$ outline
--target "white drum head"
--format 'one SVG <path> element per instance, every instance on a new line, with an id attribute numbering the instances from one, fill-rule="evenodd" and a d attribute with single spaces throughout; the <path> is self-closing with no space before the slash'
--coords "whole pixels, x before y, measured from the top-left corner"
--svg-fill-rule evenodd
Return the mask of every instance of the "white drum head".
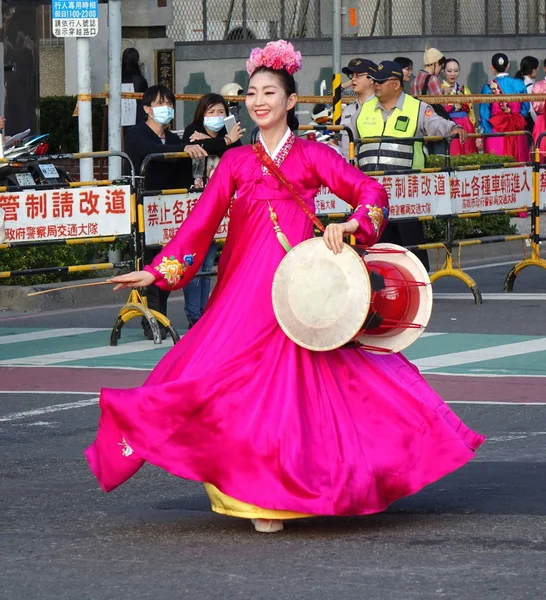
<path id="1" fill-rule="evenodd" d="M 361 257 L 348 245 L 344 245 L 343 251 L 339 254 L 335 254 L 327 248 L 322 238 L 312 238 L 297 245 L 283 258 L 274 276 L 272 291 L 273 308 L 279 325 L 288 337 L 299 345 L 310 350 L 325 351 L 340 347 L 353 339 L 361 329 L 368 313 L 371 294 L 369 275 Z"/>
<path id="2" fill-rule="evenodd" d="M 376 251 L 381 249 L 400 250 L 404 253 L 387 253 L 383 254 L 375 252 L 365 255 L 364 262 L 369 263 L 375 260 L 388 262 L 407 274 L 416 282 L 421 282 L 425 285 L 415 287 L 419 299 L 412 307 L 405 320 L 420 326 L 409 328 L 396 328 L 381 334 L 372 335 L 364 333 L 357 337 L 356 341 L 365 346 L 368 351 L 379 354 L 400 352 L 416 341 L 424 331 L 430 319 L 433 301 L 432 286 L 427 272 L 421 261 L 410 251 L 398 245 L 387 243 L 373 245 L 372 250 Z M 373 347 L 379 348 L 383 350 L 373 350 Z"/>

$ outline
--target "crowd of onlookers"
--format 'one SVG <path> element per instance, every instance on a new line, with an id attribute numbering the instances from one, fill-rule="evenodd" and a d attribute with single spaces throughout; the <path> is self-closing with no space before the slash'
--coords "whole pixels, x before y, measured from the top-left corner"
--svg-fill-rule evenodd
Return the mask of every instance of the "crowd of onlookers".
<path id="1" fill-rule="evenodd" d="M 480 103 L 477 107 L 464 99 L 472 93 L 465 81 L 457 58 L 445 57 L 438 49 L 426 47 L 423 58 L 423 65 L 415 74 L 413 60 L 400 56 L 391 61 L 383 61 L 391 66 L 391 81 L 399 80 L 402 91 L 412 96 L 449 96 L 454 98 L 450 103 L 431 103 L 431 109 L 437 115 L 456 124 L 468 134 L 479 134 L 483 136 L 459 136 L 451 142 L 450 153 L 454 155 L 475 153 L 482 150 L 487 153 L 512 156 L 518 161 L 529 160 L 530 136 L 488 136 L 488 134 L 499 134 L 515 131 L 526 131 L 533 135 L 534 142 L 546 130 L 544 102 L 500 102 Z M 539 69 L 539 60 L 532 56 L 525 56 L 520 62 L 518 71 L 514 77 L 509 75 L 510 61 L 505 53 L 495 53 L 491 60 L 492 78 L 484 84 L 479 93 L 484 94 L 521 94 L 546 92 L 546 79 L 537 80 Z M 382 92 L 381 72 L 385 70 L 368 59 L 355 58 L 342 70 L 351 78 L 343 87 L 351 86 L 356 95 L 356 103 L 346 106 L 343 117 L 343 124 L 351 126 L 355 138 L 366 137 L 366 130 L 358 126 L 358 113 L 362 112 L 364 103 L 379 97 L 380 107 Z M 546 72 L 546 59 L 542 66 Z"/>

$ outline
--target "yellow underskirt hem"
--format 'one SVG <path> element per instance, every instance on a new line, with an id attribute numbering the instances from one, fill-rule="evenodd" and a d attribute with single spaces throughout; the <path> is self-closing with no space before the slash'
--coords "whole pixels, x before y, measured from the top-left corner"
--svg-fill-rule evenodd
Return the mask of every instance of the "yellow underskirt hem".
<path id="1" fill-rule="evenodd" d="M 208 483 L 204 483 L 205 489 L 209 497 L 213 511 L 224 515 L 249 519 L 272 519 L 285 520 L 314 517 L 314 515 L 282 510 L 265 509 L 233 498 L 223 493 L 213 485 Z"/>

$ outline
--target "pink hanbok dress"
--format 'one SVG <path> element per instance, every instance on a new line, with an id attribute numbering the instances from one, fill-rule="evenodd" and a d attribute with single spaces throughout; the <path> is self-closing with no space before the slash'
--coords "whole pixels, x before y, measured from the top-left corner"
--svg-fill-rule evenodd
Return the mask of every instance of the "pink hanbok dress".
<path id="1" fill-rule="evenodd" d="M 445 107 L 451 118 L 455 123 L 469 133 L 475 133 L 475 128 L 476 120 L 473 106 L 462 101 L 462 99 L 458 99 L 447 105 Z M 451 156 L 460 155 L 466 155 L 478 152 L 474 138 L 468 138 L 463 144 L 458 138 L 454 138 L 451 142 L 450 149 Z M 454 87 L 449 95 L 457 96 L 472 95 L 469 88 L 456 82 Z M 442 87 L 447 88 L 451 87 L 447 82 L 443 82 Z"/>
<path id="2" fill-rule="evenodd" d="M 494 102 L 479 104 L 480 120 L 480 128 L 483 133 L 502 133 L 526 130 L 526 122 L 525 118 L 530 111 L 530 102 Z M 526 162 L 530 160 L 529 143 L 527 136 L 516 136 L 484 138 L 484 152 L 490 154 L 513 156 L 517 162 Z M 484 85 L 481 91 L 482 94 L 527 94 L 527 89 L 523 81 L 509 76 L 502 72 L 493 80 Z"/>
<path id="3" fill-rule="evenodd" d="M 111 491 L 136 473 L 146 461 L 182 478 L 205 482 L 215 511 L 236 516 L 291 519 L 307 515 L 360 515 L 382 511 L 392 502 L 417 491 L 467 463 L 486 438 L 465 426 L 402 355 L 373 355 L 363 350 L 349 347 L 326 352 L 312 352 L 295 344 L 280 329 L 273 311 L 271 293 L 273 276 L 285 252 L 277 239 L 269 217 L 268 200 L 292 246 L 313 236 L 312 222 L 290 195 L 263 167 L 249 145 L 226 152 L 197 205 L 174 238 L 148 268 L 162 289 L 176 290 L 192 280 L 225 213 L 230 210 L 229 234 L 218 267 L 218 281 L 202 318 L 160 362 L 142 387 L 131 389 L 102 389 L 100 400 L 101 415 L 96 441 L 85 451 L 90 466 L 103 490 Z M 376 242 L 384 227 L 388 210 L 385 188 L 349 164 L 327 145 L 295 138 L 291 133 L 274 159 L 312 211 L 316 193 L 323 184 L 354 207 L 359 226 L 357 242 L 370 245 Z"/>

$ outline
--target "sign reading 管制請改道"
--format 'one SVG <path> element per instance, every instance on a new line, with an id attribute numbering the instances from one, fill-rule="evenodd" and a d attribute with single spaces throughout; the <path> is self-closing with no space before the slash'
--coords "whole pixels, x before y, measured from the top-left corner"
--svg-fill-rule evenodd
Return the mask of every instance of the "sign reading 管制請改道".
<path id="1" fill-rule="evenodd" d="M 99 13 L 98 0 L 52 0 L 52 30 L 55 37 L 94 37 L 98 34 L 99 18 Z"/>

